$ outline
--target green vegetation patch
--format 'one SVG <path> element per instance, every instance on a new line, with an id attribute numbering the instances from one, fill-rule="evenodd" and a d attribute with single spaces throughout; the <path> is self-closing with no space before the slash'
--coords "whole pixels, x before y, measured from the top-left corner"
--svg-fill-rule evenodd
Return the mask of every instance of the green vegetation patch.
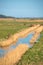
<path id="1" fill-rule="evenodd" d="M 21 22 L 16 22 L 15 20 L 13 21 L 9 21 L 5 20 L 7 21 L 0 21 L 0 39 L 6 38 L 4 39 L 8 38 L 8 35 L 11 35 L 20 31 L 23 29 L 30 27 L 30 24 L 23 22 L 25 23 Z"/>
<path id="2" fill-rule="evenodd" d="M 43 39 L 42 41 L 43 37 L 43 32 L 41 32 L 40 38 L 38 42 L 35 43 L 33 47 L 28 50 L 21 58 L 21 60 L 19 60 L 19 62 L 15 65 L 43 65 Z"/>
<path id="3" fill-rule="evenodd" d="M 39 24 L 43 25 L 43 22 L 39 23 L 41 22 L 17 22 L 14 20 L 0 20 L 0 39 L 5 39 L 9 37 L 7 36 L 9 36 L 22 30 L 23 29 L 30 27 L 34 24 Z"/>

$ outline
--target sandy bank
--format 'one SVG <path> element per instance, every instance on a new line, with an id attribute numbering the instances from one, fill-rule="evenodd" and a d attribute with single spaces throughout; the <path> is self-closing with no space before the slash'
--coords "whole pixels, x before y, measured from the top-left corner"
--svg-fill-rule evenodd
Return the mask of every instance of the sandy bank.
<path id="1" fill-rule="evenodd" d="M 41 26 L 34 31 L 37 33 L 39 33 L 43 30 L 43 26 Z"/>
<path id="2" fill-rule="evenodd" d="M 1 41 L 0 43 L 0 47 L 3 47 L 8 46 L 14 42 L 16 42 L 19 37 L 19 34 L 14 34 L 16 35 L 12 36 L 8 39 L 4 41 Z"/>
<path id="3" fill-rule="evenodd" d="M 36 29 L 41 25 L 37 25 L 35 26 L 34 26 L 22 31 L 23 32 L 18 33 L 20 34 L 20 37 L 25 37 Z"/>
<path id="4" fill-rule="evenodd" d="M 42 31 L 43 30 L 43 26 L 40 26 L 39 28 L 35 30 L 35 34 L 34 35 L 30 41 L 30 44 L 34 44 L 34 41 L 35 43 L 38 37 Z"/>
<path id="5" fill-rule="evenodd" d="M 13 65 L 19 61 L 24 53 L 28 50 L 29 47 L 28 47 L 28 45 L 25 44 L 20 44 L 14 49 L 12 51 L 9 52 L 4 57 L 0 58 L 0 65 Z M 29 33 L 30 30 L 33 30 L 35 33 L 30 42 L 31 44 L 34 43 L 40 34 L 40 32 L 43 30 L 43 26 L 40 26 L 38 27 L 36 26 L 36 28 L 33 27 L 32 29 L 26 29 L 26 30 L 22 31 L 23 35 L 25 34 L 27 35 L 27 31 Z M 10 45 L 11 43 L 8 42 L 12 42 L 13 39 L 13 42 L 16 42 L 19 36 L 20 37 L 20 34 L 17 34 L 15 35 L 15 34 L 12 36 L 12 40 L 9 38 L 11 41 L 6 42 L 6 44 L 9 43 L 8 45 Z M 33 28 L 35 29 L 33 30 Z M 25 31 L 26 31 L 26 34 Z M 29 31 L 28 30 L 29 30 Z M 20 32 L 21 33 L 21 32 Z M 24 33 L 23 32 L 24 32 Z M 16 40 L 16 41 L 15 40 Z M 6 46 L 6 45 L 5 46 Z"/>
<path id="6" fill-rule="evenodd" d="M 14 50 L 13 50 L 7 53 L 7 55 L 6 55 L 2 58 L 0 58 L 0 65 L 13 65 L 17 62 L 19 61 L 17 60 L 20 60 L 22 55 L 28 50 L 28 45 L 24 44 L 22 44 L 18 45 L 18 47 Z"/>
<path id="7" fill-rule="evenodd" d="M 8 46 L 13 43 L 15 44 L 16 43 L 18 38 L 20 37 L 24 37 L 31 33 L 33 31 L 41 25 L 37 25 L 32 27 L 31 27 L 20 32 L 13 35 L 8 39 L 4 41 L 1 41 L 0 43 L 0 47 L 3 47 Z"/>

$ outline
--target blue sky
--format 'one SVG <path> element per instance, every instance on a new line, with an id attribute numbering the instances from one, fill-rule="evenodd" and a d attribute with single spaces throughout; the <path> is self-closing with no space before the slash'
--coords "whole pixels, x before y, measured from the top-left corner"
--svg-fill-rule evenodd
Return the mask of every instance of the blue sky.
<path id="1" fill-rule="evenodd" d="M 7 15 L 8 16 L 21 17 L 43 17 L 43 0 L 0 0 L 0 14 Z"/>

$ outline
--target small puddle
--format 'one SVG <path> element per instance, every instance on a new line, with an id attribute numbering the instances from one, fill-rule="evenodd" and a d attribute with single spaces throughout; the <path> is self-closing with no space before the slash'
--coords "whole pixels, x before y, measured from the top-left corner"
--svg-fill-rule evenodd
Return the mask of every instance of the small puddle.
<path id="1" fill-rule="evenodd" d="M 31 44 L 30 46 L 30 41 L 34 34 L 35 33 L 30 33 L 29 35 L 24 38 L 19 38 L 16 43 L 17 44 L 13 44 L 9 46 L 10 47 L 6 49 L 0 48 L 0 57 L 2 57 L 7 53 L 13 49 L 14 49 L 20 44 L 27 44 L 29 47 L 30 49 L 32 46 Z M 39 37 L 38 36 L 38 38 L 39 38 Z"/>

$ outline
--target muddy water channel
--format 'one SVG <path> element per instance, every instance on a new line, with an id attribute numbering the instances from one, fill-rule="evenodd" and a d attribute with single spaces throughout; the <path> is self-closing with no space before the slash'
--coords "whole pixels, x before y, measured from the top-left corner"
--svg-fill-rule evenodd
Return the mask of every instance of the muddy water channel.
<path id="1" fill-rule="evenodd" d="M 20 44 L 27 44 L 30 49 L 33 45 L 30 45 L 30 41 L 34 34 L 35 33 L 31 33 L 29 34 L 24 38 L 18 38 L 17 42 L 15 43 L 17 44 L 13 44 L 8 47 L 9 48 L 3 49 L 5 48 L 0 48 L 0 58 L 4 56 L 6 55 L 4 54 L 6 54 L 13 49 L 14 49 Z M 36 38 L 38 39 L 40 37 Z M 37 41 L 37 40 L 36 40 L 36 41 Z"/>

